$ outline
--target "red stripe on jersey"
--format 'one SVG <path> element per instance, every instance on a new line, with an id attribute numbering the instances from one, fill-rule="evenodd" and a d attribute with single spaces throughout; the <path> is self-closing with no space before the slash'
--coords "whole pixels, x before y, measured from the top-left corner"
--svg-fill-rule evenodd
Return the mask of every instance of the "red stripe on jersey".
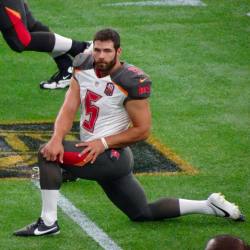
<path id="1" fill-rule="evenodd" d="M 88 154 L 88 153 L 85 154 L 81 156 L 78 155 L 81 153 L 77 152 L 64 152 L 63 159 L 63 164 L 66 165 L 70 165 L 77 166 L 81 167 L 85 165 L 87 162 L 84 161 L 84 160 Z"/>
<path id="2" fill-rule="evenodd" d="M 13 25 L 16 32 L 18 38 L 21 43 L 26 47 L 27 47 L 31 40 L 31 37 L 29 32 L 23 22 L 21 18 L 21 14 L 7 7 L 5 7 L 7 14 L 10 20 Z"/>

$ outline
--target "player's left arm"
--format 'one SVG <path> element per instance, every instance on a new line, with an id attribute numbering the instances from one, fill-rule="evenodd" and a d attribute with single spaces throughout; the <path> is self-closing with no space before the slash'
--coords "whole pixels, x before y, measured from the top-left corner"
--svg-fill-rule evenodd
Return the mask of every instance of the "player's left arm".
<path id="1" fill-rule="evenodd" d="M 144 140 L 149 136 L 151 127 L 151 115 L 149 102 L 147 98 L 143 99 L 132 99 L 126 102 L 125 107 L 131 120 L 132 126 L 130 127 L 126 130 L 120 133 L 115 135 L 109 136 L 105 138 L 109 148 L 118 148 L 130 145 L 136 143 L 136 142 Z"/>

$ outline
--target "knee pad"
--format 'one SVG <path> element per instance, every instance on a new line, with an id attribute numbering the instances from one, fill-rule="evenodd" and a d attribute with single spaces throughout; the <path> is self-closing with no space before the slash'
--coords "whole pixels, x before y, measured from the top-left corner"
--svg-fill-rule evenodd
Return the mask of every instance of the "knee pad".
<path id="1" fill-rule="evenodd" d="M 9 29 L 9 30 L 2 31 L 2 33 L 3 37 L 10 48 L 14 51 L 20 53 L 24 51 L 25 50 L 25 46 L 20 42 L 16 35 L 14 30 L 13 29 Z"/>

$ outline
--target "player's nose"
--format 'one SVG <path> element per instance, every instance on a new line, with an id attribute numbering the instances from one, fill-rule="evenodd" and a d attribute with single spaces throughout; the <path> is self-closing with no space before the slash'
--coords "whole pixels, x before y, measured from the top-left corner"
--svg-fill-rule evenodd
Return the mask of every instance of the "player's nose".
<path id="1" fill-rule="evenodd" d="M 99 58 L 101 59 L 104 59 L 105 57 L 105 52 L 101 50 L 99 54 Z"/>

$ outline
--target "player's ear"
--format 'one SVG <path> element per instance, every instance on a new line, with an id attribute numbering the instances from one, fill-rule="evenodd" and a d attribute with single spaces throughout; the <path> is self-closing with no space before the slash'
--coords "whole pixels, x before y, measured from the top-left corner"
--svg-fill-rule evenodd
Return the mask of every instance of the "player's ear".
<path id="1" fill-rule="evenodd" d="M 117 55 L 120 56 L 122 52 L 122 48 L 121 47 L 117 49 Z"/>

